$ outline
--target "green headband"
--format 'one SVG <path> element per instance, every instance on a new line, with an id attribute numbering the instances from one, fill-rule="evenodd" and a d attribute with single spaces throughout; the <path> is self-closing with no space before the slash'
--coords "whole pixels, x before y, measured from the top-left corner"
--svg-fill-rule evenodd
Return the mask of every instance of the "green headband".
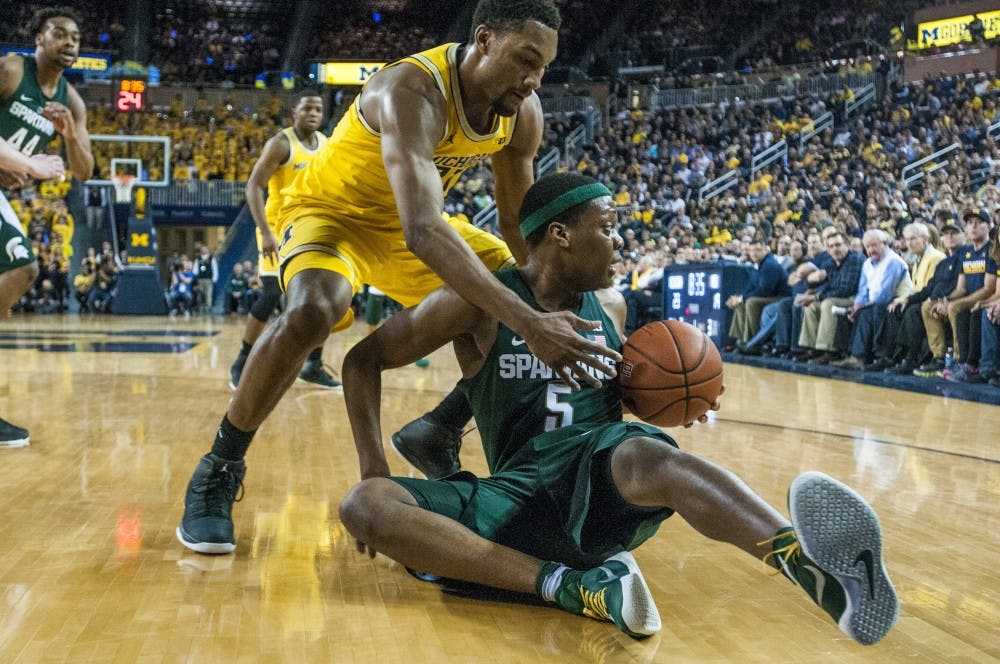
<path id="1" fill-rule="evenodd" d="M 594 199 L 612 195 L 611 191 L 601 183 L 593 183 L 579 186 L 562 194 L 527 217 L 520 224 L 522 236 L 526 238 L 539 228 L 563 212 L 577 205 Z"/>

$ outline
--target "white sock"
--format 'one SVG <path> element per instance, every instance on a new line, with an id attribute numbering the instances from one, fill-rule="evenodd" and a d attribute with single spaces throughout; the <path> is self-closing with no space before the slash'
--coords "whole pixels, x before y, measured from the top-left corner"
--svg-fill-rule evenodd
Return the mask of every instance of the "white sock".
<path id="1" fill-rule="evenodd" d="M 555 594 L 561 583 L 565 572 L 570 569 L 564 565 L 559 565 L 559 567 L 548 575 L 543 581 L 541 587 L 541 595 L 543 599 L 548 602 L 555 602 Z"/>

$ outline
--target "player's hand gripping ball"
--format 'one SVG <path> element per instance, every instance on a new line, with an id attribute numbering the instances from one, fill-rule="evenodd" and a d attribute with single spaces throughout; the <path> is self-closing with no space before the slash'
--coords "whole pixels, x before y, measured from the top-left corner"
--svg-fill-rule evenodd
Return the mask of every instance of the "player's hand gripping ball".
<path id="1" fill-rule="evenodd" d="M 690 424 L 709 411 L 722 393 L 723 385 L 723 363 L 719 352 L 709 337 L 695 326 L 678 321 L 669 320 L 652 322 L 640 328 L 630 335 L 622 351 L 623 359 L 618 373 L 623 403 L 638 417 L 648 423 L 662 427 L 676 427 Z"/>

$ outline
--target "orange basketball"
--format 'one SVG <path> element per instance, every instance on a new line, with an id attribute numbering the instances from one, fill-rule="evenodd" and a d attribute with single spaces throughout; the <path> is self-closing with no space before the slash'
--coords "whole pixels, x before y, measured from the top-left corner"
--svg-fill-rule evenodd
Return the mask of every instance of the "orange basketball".
<path id="1" fill-rule="evenodd" d="M 719 396 L 723 385 L 723 367 L 720 353 L 708 336 L 696 327 L 679 321 L 668 320 L 652 322 L 640 328 L 629 336 L 622 352 L 623 359 L 618 373 L 623 403 L 639 418 L 655 426 L 674 427 L 693 422 L 708 411 Z"/>

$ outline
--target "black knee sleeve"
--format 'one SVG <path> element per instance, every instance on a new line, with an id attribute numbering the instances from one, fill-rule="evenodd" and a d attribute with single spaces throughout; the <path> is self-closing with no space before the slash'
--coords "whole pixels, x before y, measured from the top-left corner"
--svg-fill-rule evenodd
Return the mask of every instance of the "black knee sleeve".
<path id="1" fill-rule="evenodd" d="M 253 305 L 250 310 L 250 314 L 256 319 L 261 322 L 266 322 L 277 306 L 280 300 L 281 294 L 277 276 L 263 276 L 261 279 L 263 287 L 261 295 Z"/>

